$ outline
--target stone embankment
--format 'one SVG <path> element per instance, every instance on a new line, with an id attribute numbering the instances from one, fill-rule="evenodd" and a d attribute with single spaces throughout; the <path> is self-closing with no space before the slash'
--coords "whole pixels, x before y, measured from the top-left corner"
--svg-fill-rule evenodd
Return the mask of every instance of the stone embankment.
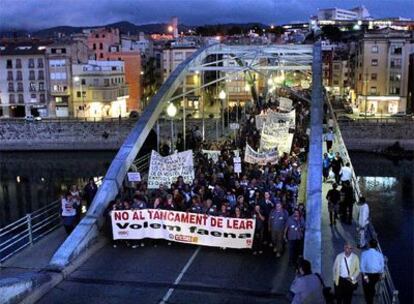
<path id="1" fill-rule="evenodd" d="M 414 121 L 402 121 L 400 122 L 375 123 L 369 122 L 358 122 L 340 123 L 341 132 L 345 143 L 348 150 L 366 151 L 373 152 L 380 152 L 391 146 L 398 141 L 402 148 L 409 151 L 414 151 Z"/>

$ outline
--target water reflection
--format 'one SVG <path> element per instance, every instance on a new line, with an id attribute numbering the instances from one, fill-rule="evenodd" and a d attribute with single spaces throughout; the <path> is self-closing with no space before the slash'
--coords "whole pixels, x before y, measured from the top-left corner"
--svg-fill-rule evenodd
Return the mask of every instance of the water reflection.
<path id="1" fill-rule="evenodd" d="M 414 200 L 414 162 L 405 160 L 401 161 L 397 163 L 382 157 L 366 153 L 351 153 L 351 157 L 357 176 L 359 176 L 359 185 L 370 206 L 371 219 L 376 229 L 381 246 L 384 253 L 389 259 L 388 264 L 395 284 L 400 293 L 400 303 L 413 303 L 413 289 L 409 287 L 414 285 L 414 280 L 412 274 L 414 267 L 413 255 L 414 249 Z"/>
<path id="2" fill-rule="evenodd" d="M 0 153 L 0 227 L 25 215 L 57 199 L 62 191 L 73 183 L 82 187 L 90 176 L 96 177 L 104 175 L 116 152 L 30 152 L 14 153 Z"/>

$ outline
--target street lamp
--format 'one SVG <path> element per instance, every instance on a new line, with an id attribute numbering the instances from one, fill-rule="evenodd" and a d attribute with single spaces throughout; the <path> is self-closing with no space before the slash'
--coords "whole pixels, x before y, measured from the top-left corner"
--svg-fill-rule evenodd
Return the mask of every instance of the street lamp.
<path id="1" fill-rule="evenodd" d="M 222 126 L 222 135 L 224 135 L 224 124 L 225 126 L 224 121 L 224 101 L 226 98 L 226 94 L 224 90 L 221 90 L 219 94 L 219 99 L 221 99 L 221 110 Z"/>
<path id="2" fill-rule="evenodd" d="M 173 120 L 175 116 L 177 113 L 177 109 L 173 103 L 171 102 L 168 106 L 166 110 L 167 111 L 167 115 L 170 117 L 171 125 L 171 155 L 174 150 L 174 127 Z"/>

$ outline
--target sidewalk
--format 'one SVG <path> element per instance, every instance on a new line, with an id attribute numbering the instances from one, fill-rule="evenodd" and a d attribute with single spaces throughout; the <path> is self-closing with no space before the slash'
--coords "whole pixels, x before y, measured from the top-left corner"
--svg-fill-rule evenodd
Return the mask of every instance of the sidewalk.
<path id="1" fill-rule="evenodd" d="M 17 254 L 4 262 L 0 267 L 0 279 L 3 278 L 26 272 L 36 272 L 45 268 L 48 264 L 52 256 L 60 245 L 61 245 L 66 238 L 66 233 L 63 227 L 61 227 L 54 231 L 31 246 L 27 247 Z"/>
<path id="2" fill-rule="evenodd" d="M 356 227 L 355 218 L 357 214 L 357 210 L 356 205 L 354 205 L 353 214 L 354 219 L 352 225 L 347 225 L 338 220 L 336 225 L 330 226 L 329 221 L 329 216 L 326 197 L 327 193 L 332 187 L 332 181 L 328 179 L 328 182 L 322 184 L 322 219 L 321 223 L 322 243 L 322 274 L 326 285 L 331 286 L 333 291 L 333 274 L 332 267 L 337 254 L 343 252 L 344 242 L 349 241 L 353 245 L 354 251 L 360 258 L 361 250 L 356 248 Z M 353 304 L 365 303 L 363 293 L 361 280 L 359 278 L 359 287 L 354 293 L 353 300 Z M 338 150 L 337 142 L 334 142 L 332 150 L 335 152 L 339 152 L 343 155 L 342 151 Z M 323 151 L 326 152 L 326 146 L 323 142 Z M 340 190 L 340 185 L 337 189 Z"/>

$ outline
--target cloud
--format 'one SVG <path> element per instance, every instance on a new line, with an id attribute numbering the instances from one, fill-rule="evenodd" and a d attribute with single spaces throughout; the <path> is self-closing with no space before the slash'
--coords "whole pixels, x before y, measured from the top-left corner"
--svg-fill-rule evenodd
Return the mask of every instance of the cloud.
<path id="1" fill-rule="evenodd" d="M 361 4 L 361 0 L 240 0 L 0 0 L 0 28 L 31 29 L 36 29 L 60 25 L 84 26 L 101 25 L 125 20 L 138 24 L 166 22 L 173 16 L 178 16 L 181 23 L 193 25 L 218 23 L 239 22 L 285 23 L 300 20 L 304 21 L 309 19 L 309 16 L 316 13 L 318 8 L 331 7 L 337 7 L 350 8 Z M 373 14 L 378 17 L 393 16 L 399 16 L 414 17 L 414 0 L 367 0 L 362 1 Z"/>

